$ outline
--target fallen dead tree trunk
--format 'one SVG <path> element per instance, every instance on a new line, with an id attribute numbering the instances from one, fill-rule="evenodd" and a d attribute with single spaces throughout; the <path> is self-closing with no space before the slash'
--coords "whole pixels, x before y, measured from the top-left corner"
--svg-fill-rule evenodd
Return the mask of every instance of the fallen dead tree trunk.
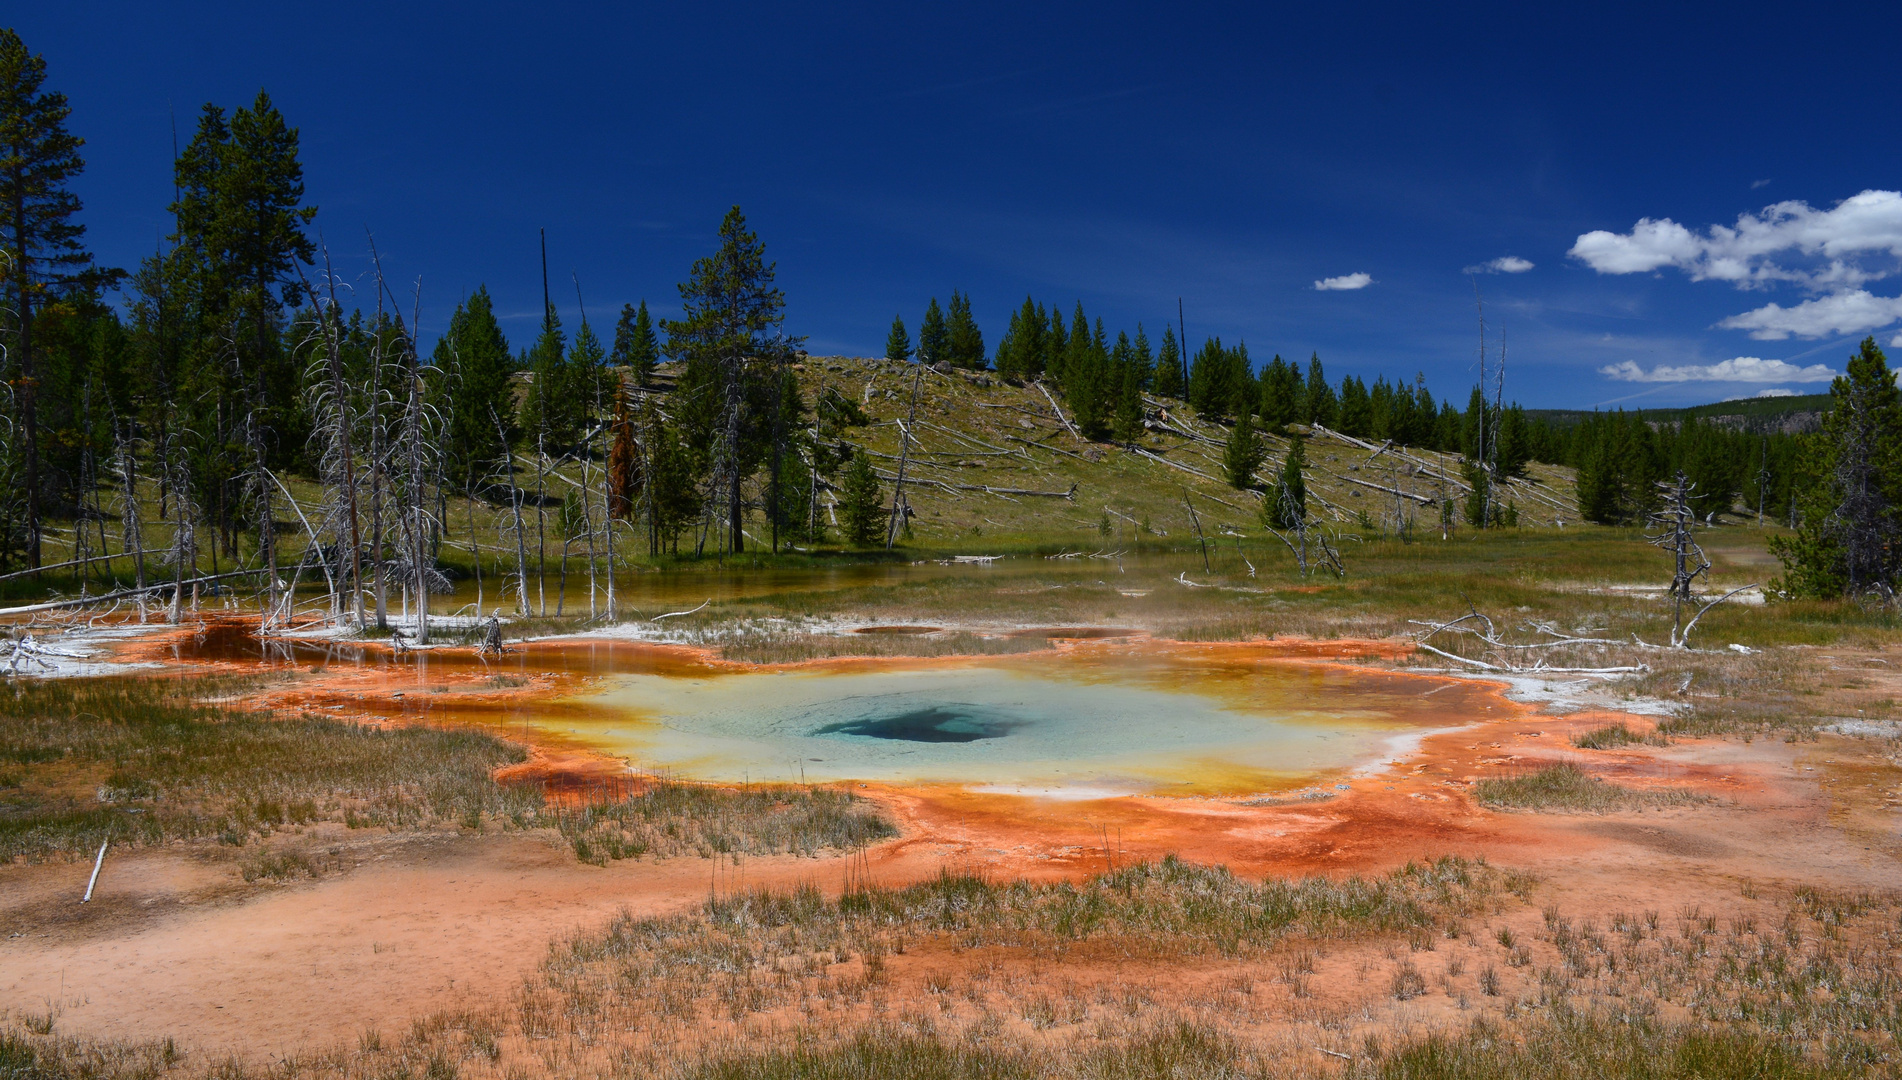
<path id="1" fill-rule="evenodd" d="M 913 476 L 907 479 L 907 483 L 927 485 L 955 491 L 967 491 L 1005 496 L 1025 496 L 1058 498 L 1073 500 L 1077 488 L 1074 483 L 1068 491 L 1047 491 L 966 484 L 954 484 L 938 480 Z M 875 469 L 873 474 L 881 479 L 895 480 L 895 474 L 881 472 Z"/>
<path id="2" fill-rule="evenodd" d="M 0 617 L 8 617 L 89 605 L 133 597 L 143 594 L 170 591 L 180 586 L 193 586 L 227 579 L 260 575 L 267 572 L 263 569 L 256 569 L 227 572 L 179 581 L 168 581 L 141 588 L 135 588 L 85 597 L 10 608 L 0 608 Z"/>

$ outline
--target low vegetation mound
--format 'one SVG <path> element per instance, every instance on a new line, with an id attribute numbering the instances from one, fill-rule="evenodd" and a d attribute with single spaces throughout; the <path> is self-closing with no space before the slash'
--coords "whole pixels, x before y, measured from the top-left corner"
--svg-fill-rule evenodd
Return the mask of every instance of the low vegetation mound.
<path id="1" fill-rule="evenodd" d="M 800 853 L 859 846 L 896 832 L 870 805 L 849 793 L 816 787 L 754 786 L 741 790 L 657 781 L 633 787 L 621 797 L 577 806 L 551 804 L 535 786 L 498 784 L 493 771 L 526 758 L 522 748 L 480 731 L 415 726 L 384 728 L 311 715 L 287 716 L 227 709 L 210 702 L 239 695 L 250 684 L 235 680 L 107 679 L 25 682 L 0 698 L 0 862 L 88 855 L 107 839 L 120 846 L 207 839 L 240 847 L 323 822 L 398 830 L 446 828 L 557 828 L 583 860 L 597 863 L 639 856 Z M 247 861 L 246 878 L 285 878 L 316 872 L 295 852 L 276 851 Z"/>
<path id="2" fill-rule="evenodd" d="M 1598 813 L 1658 806 L 1689 805 L 1708 801 L 1707 797 L 1696 793 L 1676 790 L 1638 790 L 1612 784 L 1585 772 L 1573 763 L 1565 762 L 1522 774 L 1484 779 L 1475 784 L 1475 795 L 1481 804 L 1496 809 L 1586 813 Z"/>

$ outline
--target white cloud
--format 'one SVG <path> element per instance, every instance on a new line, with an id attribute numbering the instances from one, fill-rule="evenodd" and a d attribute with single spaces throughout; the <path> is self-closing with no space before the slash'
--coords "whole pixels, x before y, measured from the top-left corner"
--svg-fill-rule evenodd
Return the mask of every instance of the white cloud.
<path id="1" fill-rule="evenodd" d="M 1759 179 L 1753 181 L 1750 185 L 1750 190 L 1756 190 L 1769 185 L 1772 181 L 1769 179 Z"/>
<path id="2" fill-rule="evenodd" d="M 1314 282 L 1313 288 L 1318 291 L 1347 291 L 1363 289 L 1373 283 L 1371 275 L 1364 272 L 1357 272 L 1346 275 L 1322 279 Z"/>
<path id="3" fill-rule="evenodd" d="M 1742 213 L 1734 226 L 1712 225 L 1700 234 L 1667 218 L 1641 218 L 1628 234 L 1597 230 L 1580 235 L 1568 254 L 1603 274 L 1631 274 L 1675 267 L 1696 280 L 1722 280 L 1746 288 L 1787 280 L 1815 289 L 1852 288 L 1897 272 L 1893 260 L 1902 259 L 1902 191 L 1866 190 L 1823 211 L 1797 199 L 1776 203 L 1756 213 Z M 1858 264 L 1858 257 L 1888 255 L 1889 264 L 1869 269 Z M 1799 256 L 1812 265 L 1786 265 L 1784 256 Z"/>
<path id="4" fill-rule="evenodd" d="M 1805 301 L 1789 308 L 1773 303 L 1723 320 L 1716 324 L 1719 328 L 1748 330 L 1752 338 L 1760 340 L 1783 340 L 1793 335 L 1811 339 L 1833 334 L 1853 334 L 1884 326 L 1902 317 L 1902 297 L 1888 298 L 1875 296 L 1864 290 L 1852 289 Z"/>
<path id="5" fill-rule="evenodd" d="M 1775 398 L 1792 397 L 1797 396 L 1794 390 L 1786 388 L 1767 388 L 1759 391 L 1754 397 L 1759 398 Z"/>
<path id="6" fill-rule="evenodd" d="M 1902 348 L 1902 334 L 1898 334 L 1889 343 L 1890 348 Z"/>
<path id="7" fill-rule="evenodd" d="M 1630 360 L 1599 368 L 1600 374 L 1619 381 L 1660 383 L 1715 382 L 1765 383 L 1770 382 L 1828 382 L 1836 373 L 1822 363 L 1801 368 L 1782 360 L 1751 357 L 1737 357 L 1714 364 L 1673 366 L 1658 365 L 1647 371 Z"/>
<path id="8" fill-rule="evenodd" d="M 1522 273 L 1533 269 L 1535 264 L 1530 261 L 1520 257 L 1507 255 L 1481 264 L 1464 267 L 1461 273 L 1471 275 L 1493 273 L 1506 273 L 1511 274 Z"/>

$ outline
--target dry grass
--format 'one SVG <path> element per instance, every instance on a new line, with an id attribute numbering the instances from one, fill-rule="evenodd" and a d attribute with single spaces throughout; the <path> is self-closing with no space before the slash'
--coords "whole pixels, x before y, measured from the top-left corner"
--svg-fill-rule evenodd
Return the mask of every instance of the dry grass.
<path id="1" fill-rule="evenodd" d="M 1481 804 L 1494 809 L 1578 813 L 1598 813 L 1639 808 L 1698 804 L 1710 801 L 1701 794 L 1677 790 L 1638 790 L 1615 785 L 1587 773 L 1576 764 L 1565 762 L 1527 773 L 1482 779 L 1474 787 L 1474 795 Z"/>
<path id="2" fill-rule="evenodd" d="M 525 759 L 523 748 L 480 731 L 415 726 L 383 728 L 306 715 L 282 717 L 220 708 L 205 700 L 233 696 L 246 684 L 223 680 L 113 678 L 23 683 L 0 695 L 0 762 L 7 763 L 7 783 L 0 786 L 0 862 L 88 855 L 108 838 L 122 847 L 197 840 L 248 849 L 240 867 L 246 880 L 283 880 L 320 874 L 322 865 L 294 849 L 248 847 L 325 822 L 397 831 L 557 828 L 584 861 L 667 855 L 761 854 L 855 848 L 893 834 L 892 826 L 852 793 L 816 787 L 753 786 L 743 790 L 661 781 L 633 782 L 584 805 L 550 804 L 538 787 L 497 784 L 493 770 Z"/>
<path id="3" fill-rule="evenodd" d="M 1265 1078 L 1623 1080 L 1860 1080 L 1893 1075 L 1902 1043 L 1902 897 L 1806 890 L 1769 898 L 1750 890 L 1713 908 L 1613 913 L 1599 922 L 1521 907 L 1504 887 L 1524 883 L 1478 863 L 1443 860 L 1383 879 L 1248 884 L 1215 870 L 1177 864 L 1133 867 L 1075 886 L 991 884 L 952 877 L 905 890 L 859 890 L 833 902 L 807 891 L 723 898 L 692 917 L 618 922 L 560 944 L 507 1009 L 430 1016 L 390 1032 L 368 1030 L 352 1045 L 254 1065 L 180 1052 L 174 1044 L 91 1042 L 61 1036 L 55 1015 L 7 1018 L 0 1028 L 0 1075 L 44 1079 L 210 1078 L 562 1077 L 777 1078 Z M 1320 1002 L 1308 982 L 1319 960 L 1357 963 L 1365 976 Z M 1113 963 L 1107 980 L 1074 981 L 1089 963 Z M 1435 999 L 1458 1008 L 1420 1012 Z"/>

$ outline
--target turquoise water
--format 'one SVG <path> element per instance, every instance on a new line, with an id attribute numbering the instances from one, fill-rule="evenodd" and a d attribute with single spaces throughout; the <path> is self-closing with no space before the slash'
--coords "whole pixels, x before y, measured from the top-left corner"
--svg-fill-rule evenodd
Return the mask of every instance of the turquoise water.
<path id="1" fill-rule="evenodd" d="M 637 766 L 692 778 L 719 781 L 857 781 L 962 785 L 987 790 L 1084 798 L 1118 794 L 1270 791 L 1295 787 L 1385 756 L 1394 740 L 1449 723 L 1447 694 L 1428 702 L 1420 694 L 1441 684 L 1289 662 L 1211 662 L 1152 649 L 1118 653 L 1002 658 L 952 662 L 898 662 L 684 677 L 658 674 L 613 676 L 569 725 L 587 741 L 628 757 Z"/>

